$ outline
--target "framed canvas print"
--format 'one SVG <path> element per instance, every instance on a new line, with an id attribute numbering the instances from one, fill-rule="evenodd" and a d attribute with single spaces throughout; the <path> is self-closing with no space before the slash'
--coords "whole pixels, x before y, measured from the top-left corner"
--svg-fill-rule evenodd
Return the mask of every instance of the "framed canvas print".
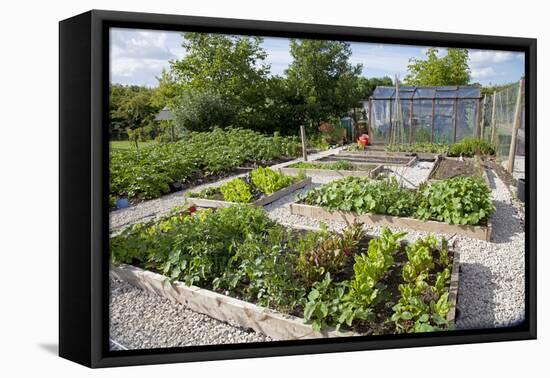
<path id="1" fill-rule="evenodd" d="M 531 339 L 536 338 L 536 43 L 534 39 L 103 11 L 94 10 L 60 22 L 60 356 L 91 367 L 145 364 Z"/>

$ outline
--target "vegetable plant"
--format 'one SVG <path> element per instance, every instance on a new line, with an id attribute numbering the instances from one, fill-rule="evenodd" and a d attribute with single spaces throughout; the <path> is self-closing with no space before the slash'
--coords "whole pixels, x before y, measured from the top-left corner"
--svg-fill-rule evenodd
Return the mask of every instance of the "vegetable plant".
<path id="1" fill-rule="evenodd" d="M 424 220 L 431 219 L 444 222 L 451 224 L 473 225 L 486 224 L 489 218 L 495 209 L 491 199 L 491 192 L 488 186 L 479 177 L 456 177 L 450 179 L 437 182 L 429 186 L 426 186 L 420 191 L 418 201 L 418 207 L 414 215 L 416 218 Z"/>

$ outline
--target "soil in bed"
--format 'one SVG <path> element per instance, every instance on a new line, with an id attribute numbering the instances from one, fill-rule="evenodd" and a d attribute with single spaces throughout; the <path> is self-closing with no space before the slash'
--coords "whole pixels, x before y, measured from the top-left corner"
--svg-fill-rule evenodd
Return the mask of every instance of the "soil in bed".
<path id="1" fill-rule="evenodd" d="M 438 180 L 448 179 L 460 176 L 475 176 L 476 172 L 475 168 L 473 164 L 467 161 L 462 161 L 451 159 L 445 159 L 440 162 L 433 175 L 432 178 Z"/>

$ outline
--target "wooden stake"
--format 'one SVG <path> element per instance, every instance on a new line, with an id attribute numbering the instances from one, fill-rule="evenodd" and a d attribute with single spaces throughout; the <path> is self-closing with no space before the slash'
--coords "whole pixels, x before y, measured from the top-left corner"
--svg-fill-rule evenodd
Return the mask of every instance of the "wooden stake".
<path id="1" fill-rule="evenodd" d="M 486 101 L 486 97 L 484 96 L 481 103 L 481 114 L 480 119 L 481 117 L 480 128 L 480 137 L 483 141 L 484 138 L 485 132 L 484 122 L 485 118 L 485 111 Z"/>
<path id="2" fill-rule="evenodd" d="M 303 161 L 308 161 L 307 156 L 307 148 L 306 137 L 305 126 L 303 125 L 300 126 L 300 131 L 302 143 L 303 157 Z"/>
<path id="3" fill-rule="evenodd" d="M 514 124 L 512 131 L 512 136 L 509 153 L 507 170 L 512 175 L 513 171 L 515 159 L 515 153 L 517 140 L 517 136 L 518 130 L 521 126 L 522 114 L 522 108 L 524 89 L 524 79 L 521 79 L 520 81 L 517 98 L 515 111 Z"/>
<path id="4" fill-rule="evenodd" d="M 479 99 L 476 103 L 476 108 L 477 112 L 476 113 L 477 118 L 476 127 L 476 137 L 480 138 L 481 140 L 482 136 L 481 123 L 482 122 L 481 113 L 482 99 Z"/>
<path id="5" fill-rule="evenodd" d="M 412 144 L 413 130 L 413 110 L 414 108 L 413 101 L 411 98 L 410 102 L 410 106 L 409 123 L 409 144 Z"/>
<path id="6" fill-rule="evenodd" d="M 459 99 L 455 98 L 454 105 L 454 118 L 453 122 L 454 126 L 454 136 L 453 140 L 456 144 L 457 131 L 457 127 L 458 109 L 458 100 Z"/>
<path id="7" fill-rule="evenodd" d="M 432 99 L 432 127 L 431 140 L 432 144 L 434 142 L 435 124 L 435 99 L 436 98 Z"/>
<path id="8" fill-rule="evenodd" d="M 497 93 L 498 92 L 494 91 L 492 99 L 493 103 L 492 104 L 491 127 L 491 143 L 497 147 L 496 144 L 496 105 Z"/>
<path id="9" fill-rule="evenodd" d="M 371 145 L 374 141 L 374 130 L 372 122 L 372 97 L 369 98 L 368 113 L 369 111 L 368 118 L 368 127 L 369 143 L 371 143 Z"/>

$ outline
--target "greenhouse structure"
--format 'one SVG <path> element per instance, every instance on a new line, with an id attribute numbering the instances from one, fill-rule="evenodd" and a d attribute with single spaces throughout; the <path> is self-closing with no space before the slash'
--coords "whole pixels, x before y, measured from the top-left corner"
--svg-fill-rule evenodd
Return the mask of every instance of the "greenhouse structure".
<path id="1" fill-rule="evenodd" d="M 415 143 L 419 142 L 452 143 L 467 137 L 481 136 L 482 102 L 481 86 L 440 86 L 434 87 L 398 86 L 377 86 L 369 100 L 362 101 L 368 120 L 369 133 L 375 142 L 391 144 L 398 143 Z"/>

